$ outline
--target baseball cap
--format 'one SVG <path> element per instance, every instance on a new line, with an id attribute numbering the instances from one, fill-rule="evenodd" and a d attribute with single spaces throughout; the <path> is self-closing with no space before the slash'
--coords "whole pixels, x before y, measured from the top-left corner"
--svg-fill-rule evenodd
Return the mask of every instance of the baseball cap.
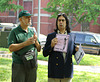
<path id="1" fill-rule="evenodd" d="M 26 10 L 22 10 L 19 14 L 19 18 L 23 16 L 32 16 L 32 14 L 31 14 Z"/>

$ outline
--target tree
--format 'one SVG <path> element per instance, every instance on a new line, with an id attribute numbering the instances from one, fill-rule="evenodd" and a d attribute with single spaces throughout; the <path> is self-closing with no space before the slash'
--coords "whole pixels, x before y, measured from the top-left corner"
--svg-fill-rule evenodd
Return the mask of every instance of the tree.
<path id="1" fill-rule="evenodd" d="M 9 10 L 13 9 L 15 11 L 18 9 L 23 9 L 23 7 L 22 6 L 13 4 L 13 1 L 18 1 L 16 0 L 0 0 L 0 12 L 4 12 L 5 10 Z"/>
<path id="2" fill-rule="evenodd" d="M 78 24 L 84 22 L 91 22 L 89 21 L 94 20 L 94 21 L 93 25 L 94 24 L 100 25 L 100 24 L 97 23 L 97 19 L 99 15 L 100 17 L 100 1 L 98 0 L 50 0 L 50 2 L 48 3 L 46 8 L 43 9 L 48 12 L 53 12 L 53 14 L 51 18 L 56 18 L 57 14 L 61 12 L 64 13 L 66 13 L 69 19 L 71 29 L 72 29 Z"/>

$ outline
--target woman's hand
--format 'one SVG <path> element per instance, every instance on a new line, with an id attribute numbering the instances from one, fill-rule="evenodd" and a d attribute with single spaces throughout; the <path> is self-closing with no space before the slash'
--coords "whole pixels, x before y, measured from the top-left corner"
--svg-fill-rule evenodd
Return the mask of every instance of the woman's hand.
<path id="1" fill-rule="evenodd" d="M 55 39 L 52 39 L 51 44 L 52 49 L 57 43 L 58 42 L 57 38 L 53 38 Z"/>
<path id="2" fill-rule="evenodd" d="M 79 46 L 76 46 L 75 51 L 77 52 L 79 50 Z"/>

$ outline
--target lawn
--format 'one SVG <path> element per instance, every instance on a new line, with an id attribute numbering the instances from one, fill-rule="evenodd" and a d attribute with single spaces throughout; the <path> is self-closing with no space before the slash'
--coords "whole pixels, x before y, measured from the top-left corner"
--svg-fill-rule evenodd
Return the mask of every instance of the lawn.
<path id="1" fill-rule="evenodd" d="M 9 59 L 0 57 L 0 82 L 10 82 L 11 80 L 11 67 L 12 59 Z M 84 72 L 80 71 L 82 72 L 78 71 L 74 71 L 74 75 L 73 82 L 99 82 L 100 81 L 100 77 L 99 79 L 100 76 L 100 73 L 96 73 Z M 38 65 L 37 76 L 37 82 L 47 82 L 47 65 Z"/>
<path id="2" fill-rule="evenodd" d="M 11 64 L 12 60 L 10 59 L 4 58 L 0 58 L 0 82 L 7 82 L 5 81 L 10 82 L 11 72 Z"/>
<path id="3" fill-rule="evenodd" d="M 0 51 L 5 51 L 9 52 L 9 49 L 8 48 L 4 48 L 0 47 Z"/>
<path id="4" fill-rule="evenodd" d="M 11 80 L 11 67 L 12 59 L 2 58 L 0 58 L 0 82 L 10 82 Z M 99 82 L 100 81 L 100 77 L 99 79 L 100 76 L 100 73 L 95 73 L 78 71 L 74 71 L 74 75 L 73 82 Z M 100 56 L 95 55 L 85 54 L 85 55 L 82 59 L 79 65 L 87 65 L 96 66 L 100 66 Z M 37 82 L 47 82 L 47 65 L 38 65 L 37 76 Z M 43 60 L 47 61 L 48 59 L 48 57 L 43 57 L 42 51 L 38 53 L 38 58 L 37 56 L 38 60 Z M 0 48 L 0 51 L 5 51 L 9 52 L 8 48 Z M 76 64 L 76 62 L 73 55 L 73 60 L 75 66 Z"/>

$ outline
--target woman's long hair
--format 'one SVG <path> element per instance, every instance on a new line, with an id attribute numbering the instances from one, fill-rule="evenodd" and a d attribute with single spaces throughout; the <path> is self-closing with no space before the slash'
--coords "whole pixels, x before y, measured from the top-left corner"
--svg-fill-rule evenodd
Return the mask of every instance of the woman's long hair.
<path id="1" fill-rule="evenodd" d="M 56 29 L 53 30 L 56 32 L 57 32 L 58 28 L 58 19 L 61 15 L 62 16 L 65 18 L 66 22 L 66 27 L 67 33 L 70 33 L 69 21 L 67 17 L 64 13 L 60 13 L 59 15 L 58 13 L 58 16 L 56 20 Z"/>

